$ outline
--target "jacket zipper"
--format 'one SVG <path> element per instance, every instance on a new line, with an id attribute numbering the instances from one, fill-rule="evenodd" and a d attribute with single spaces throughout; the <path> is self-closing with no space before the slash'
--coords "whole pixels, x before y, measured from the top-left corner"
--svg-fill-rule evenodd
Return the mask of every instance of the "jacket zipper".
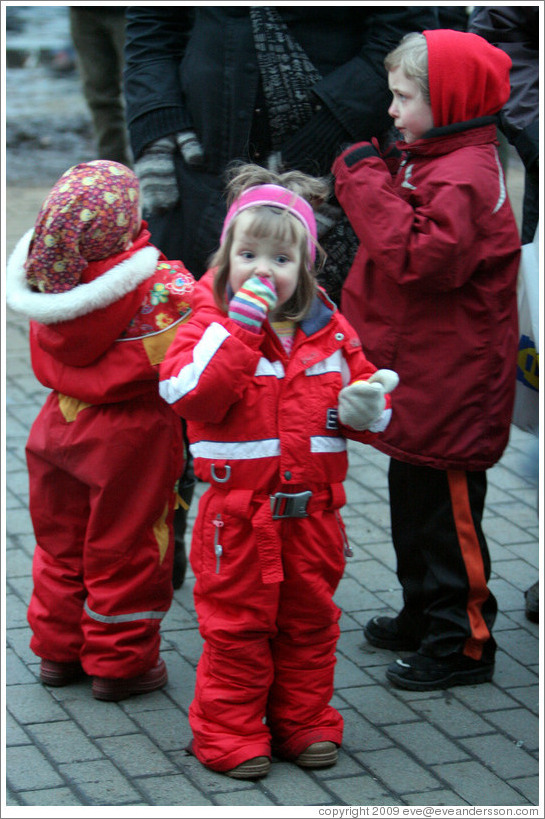
<path id="1" fill-rule="evenodd" d="M 223 548 L 219 541 L 219 530 L 223 527 L 224 523 L 221 519 L 221 515 L 219 513 L 213 523 L 215 528 L 214 543 L 214 553 L 216 557 L 216 573 L 219 574 L 220 570 L 220 560 L 223 553 Z"/>

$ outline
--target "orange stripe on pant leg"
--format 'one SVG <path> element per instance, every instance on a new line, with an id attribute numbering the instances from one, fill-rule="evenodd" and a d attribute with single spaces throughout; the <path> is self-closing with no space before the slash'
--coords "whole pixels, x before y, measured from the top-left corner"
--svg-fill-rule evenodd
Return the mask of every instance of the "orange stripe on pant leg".
<path id="1" fill-rule="evenodd" d="M 470 506 L 466 472 L 462 471 L 455 471 L 447 470 L 454 519 L 459 543 L 469 582 L 469 589 L 467 605 L 467 612 L 472 636 L 466 642 L 463 653 L 472 658 L 478 660 L 482 657 L 483 644 L 490 638 L 490 633 L 482 615 L 482 605 L 489 596 L 480 546 L 473 520 Z"/>

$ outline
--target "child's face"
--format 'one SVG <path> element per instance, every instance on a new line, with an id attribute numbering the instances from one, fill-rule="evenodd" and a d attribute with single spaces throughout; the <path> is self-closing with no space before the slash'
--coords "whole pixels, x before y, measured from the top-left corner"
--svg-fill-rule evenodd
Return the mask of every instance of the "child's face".
<path id="1" fill-rule="evenodd" d="M 407 77 L 399 67 L 389 73 L 388 77 L 389 87 L 393 95 L 393 99 L 388 111 L 389 115 L 394 119 L 394 125 L 401 133 L 405 142 L 409 143 L 418 139 L 433 126 L 433 119 L 431 106 L 424 99 L 420 89 L 415 81 Z"/>
<path id="2" fill-rule="evenodd" d="M 251 275 L 265 276 L 273 281 L 278 296 L 278 307 L 290 300 L 297 287 L 302 260 L 300 242 L 268 236 L 256 237 L 249 228 L 253 218 L 252 213 L 243 212 L 237 217 L 233 226 L 233 237 L 229 260 L 229 283 L 235 294 Z"/>

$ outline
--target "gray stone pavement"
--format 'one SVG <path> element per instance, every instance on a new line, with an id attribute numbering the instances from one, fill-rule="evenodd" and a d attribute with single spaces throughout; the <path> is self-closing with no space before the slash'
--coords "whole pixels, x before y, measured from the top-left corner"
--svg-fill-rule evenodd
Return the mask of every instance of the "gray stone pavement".
<path id="1" fill-rule="evenodd" d="M 539 781 L 539 627 L 525 619 L 523 591 L 538 578 L 539 540 L 535 438 L 514 428 L 504 458 L 490 471 L 485 526 L 492 557 L 491 588 L 500 602 L 495 634 L 499 645 L 495 678 L 490 684 L 453 688 L 445 692 L 417 693 L 397 690 L 387 682 L 383 671 L 396 655 L 367 645 L 361 628 L 372 614 L 396 612 L 401 601 L 389 531 L 386 457 L 369 447 L 350 445 L 351 465 L 346 485 L 348 500 L 344 515 L 354 552 L 335 598 L 343 611 L 333 703 L 345 717 L 345 737 L 336 768 L 308 773 L 286 762 L 275 762 L 268 777 L 256 783 L 236 781 L 206 770 L 184 750 L 191 737 L 187 717 L 201 644 L 192 601 L 193 577 L 190 573 L 164 621 L 162 653 L 169 667 L 170 681 L 165 690 L 114 704 L 94 701 L 88 681 L 57 689 L 44 687 L 38 681 L 39 659 L 30 652 L 26 609 L 32 589 L 31 565 L 34 542 L 27 506 L 27 476 L 23 451 L 30 426 L 47 394 L 30 371 L 26 323 L 6 311 L 5 426 L 5 658 L 6 791 L 1 816 L 38 816 L 48 806 L 131 806 L 131 816 L 151 815 L 137 806 L 174 806 L 176 815 L 258 815 L 332 815 L 333 806 L 371 806 L 371 815 L 413 815 L 418 806 L 432 806 L 430 815 L 444 815 L 442 806 L 505 806 L 502 815 L 542 815 Z M 5 245 L 7 252 L 34 221 L 46 189 L 8 188 Z M 392 806 L 389 812 L 372 812 L 373 806 Z M 35 806 L 31 812 L 18 811 L 17 806 Z M 87 810 L 85 816 L 104 815 Z"/>

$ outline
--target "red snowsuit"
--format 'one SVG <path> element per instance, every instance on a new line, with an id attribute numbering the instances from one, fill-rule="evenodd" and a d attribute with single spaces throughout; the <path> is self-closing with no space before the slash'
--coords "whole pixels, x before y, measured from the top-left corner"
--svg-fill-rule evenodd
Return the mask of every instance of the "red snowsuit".
<path id="1" fill-rule="evenodd" d="M 173 542 L 171 523 L 175 501 L 175 483 L 182 470 L 184 456 L 180 420 L 157 393 L 158 365 L 184 313 L 188 312 L 187 293 L 194 281 L 179 262 L 167 262 L 149 242 L 149 232 L 143 228 L 130 250 L 103 261 L 90 263 L 79 286 L 63 294 L 38 294 L 27 289 L 23 267 L 30 239 L 30 231 L 18 244 L 8 266 L 8 303 L 31 318 L 30 340 L 33 371 L 40 382 L 52 390 L 31 429 L 26 449 L 30 489 L 30 510 L 37 543 L 33 565 L 34 588 L 27 616 L 33 632 L 31 648 L 38 656 L 60 662 L 80 661 L 87 674 L 115 679 L 140 676 L 156 664 L 159 652 L 159 626 L 171 603 Z"/>
<path id="2" fill-rule="evenodd" d="M 346 500 L 342 484 L 347 472 L 346 436 L 369 443 L 377 436 L 339 426 L 337 418 L 338 392 L 354 379 L 366 379 L 377 369 L 364 358 L 356 334 L 321 291 L 308 317 L 298 326 L 290 358 L 267 321 L 259 335 L 246 331 L 228 318 L 213 302 L 210 271 L 197 284 L 193 300 L 194 317 L 179 331 L 160 368 L 160 394 L 186 419 L 196 475 L 212 485 L 201 499 L 191 547 L 191 563 L 195 573 L 195 604 L 205 645 L 198 667 L 195 697 L 189 711 L 194 753 L 207 767 L 224 772 L 253 757 L 274 753 L 294 759 L 312 742 L 327 740 L 341 744 L 343 719 L 329 704 L 333 691 L 335 655 L 340 611 L 332 599 L 345 565 L 345 532 L 339 510 Z M 293 515 L 296 506 L 308 517 L 275 517 L 276 513 Z M 276 493 L 296 494 L 289 500 Z M 389 419 L 389 399 L 383 416 Z"/>

